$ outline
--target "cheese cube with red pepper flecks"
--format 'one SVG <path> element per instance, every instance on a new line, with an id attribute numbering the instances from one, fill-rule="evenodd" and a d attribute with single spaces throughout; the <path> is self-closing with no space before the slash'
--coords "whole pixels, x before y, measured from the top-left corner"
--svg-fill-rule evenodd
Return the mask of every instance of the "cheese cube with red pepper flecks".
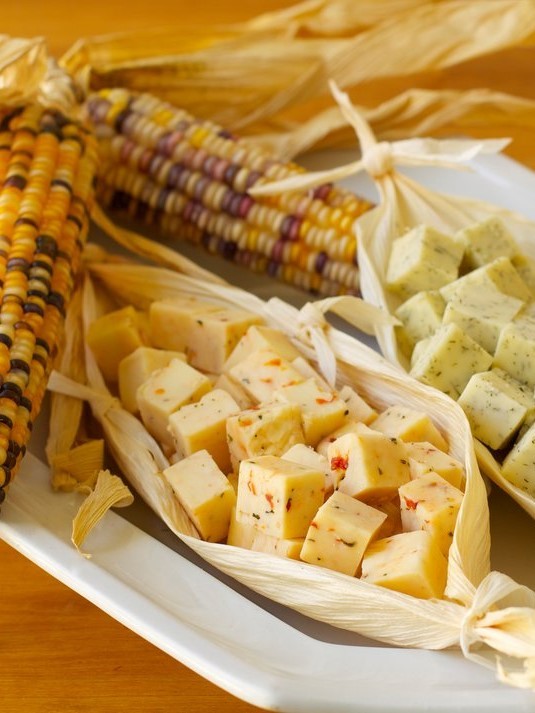
<path id="1" fill-rule="evenodd" d="M 252 353 L 229 370 L 228 375 L 239 384 L 255 402 L 260 403 L 271 401 L 276 390 L 282 387 L 303 382 L 303 377 L 291 364 L 288 360 L 280 356 L 273 350 L 264 349 Z"/>
<path id="2" fill-rule="evenodd" d="M 223 373 L 228 373 L 231 368 L 252 354 L 257 351 L 266 349 L 274 352 L 278 355 L 290 361 L 299 356 L 299 352 L 293 345 L 289 339 L 279 330 L 265 326 L 255 325 L 248 328 L 247 332 L 243 335 L 236 345 L 223 366 Z"/>
<path id="3" fill-rule="evenodd" d="M 120 361 L 118 368 L 118 382 L 120 398 L 124 408 L 135 414 L 138 410 L 136 396 L 137 390 L 141 384 L 147 380 L 153 372 L 168 365 L 172 359 L 186 360 L 185 354 L 181 352 L 158 349 L 141 346 Z"/>
<path id="4" fill-rule="evenodd" d="M 284 539 L 304 537 L 314 516 L 324 500 L 324 473 L 320 470 L 272 456 L 261 456 L 256 458 L 242 461 L 240 465 L 236 510 L 236 518 L 241 522 L 252 525 L 265 534 Z"/>
<path id="5" fill-rule="evenodd" d="M 236 520 L 236 507 L 232 512 L 227 540 L 227 544 L 265 553 L 275 555 L 292 559 L 299 560 L 301 550 L 304 542 L 304 538 L 291 538 L 283 539 L 271 536 L 260 531 L 253 525 Z"/>
<path id="6" fill-rule="evenodd" d="M 317 444 L 316 449 L 318 453 L 328 458 L 328 450 L 330 445 L 340 438 L 348 433 L 358 433 L 367 429 L 367 426 L 361 422 L 351 420 L 347 422 L 341 427 L 325 437 Z"/>
<path id="7" fill-rule="evenodd" d="M 390 437 L 399 438 L 406 442 L 419 441 L 428 441 L 441 450 L 447 452 L 448 444 L 438 429 L 427 414 L 401 405 L 395 405 L 388 408 L 380 414 L 370 427 Z"/>
<path id="8" fill-rule="evenodd" d="M 461 490 L 463 489 L 465 478 L 465 473 L 463 464 L 437 448 L 429 442 L 411 442 L 405 444 L 409 460 L 410 472 L 411 479 L 417 478 L 430 472 L 435 472 L 447 481 L 453 486 Z"/>
<path id="9" fill-rule="evenodd" d="M 331 391 L 330 387 L 326 380 L 318 373 L 306 359 L 301 356 L 299 356 L 291 361 L 293 367 L 301 374 L 304 379 L 314 379 L 321 390 L 325 391 Z"/>
<path id="10" fill-rule="evenodd" d="M 241 410 L 249 409 L 255 405 L 254 401 L 237 382 L 236 382 L 223 373 L 217 379 L 214 385 L 214 388 L 221 389 L 229 393 L 239 406 Z"/>
<path id="11" fill-rule="evenodd" d="M 363 423 L 369 426 L 377 417 L 377 412 L 353 389 L 349 386 L 345 384 L 339 392 L 339 397 L 345 402 L 348 413 L 348 418 L 354 421 Z"/>
<path id="12" fill-rule="evenodd" d="M 332 480 L 332 473 L 329 466 L 327 458 L 323 456 L 311 447 L 305 444 L 296 444 L 281 455 L 283 459 L 298 463 L 302 465 L 318 468 L 325 474 L 325 497 L 332 493 L 334 486 Z"/>

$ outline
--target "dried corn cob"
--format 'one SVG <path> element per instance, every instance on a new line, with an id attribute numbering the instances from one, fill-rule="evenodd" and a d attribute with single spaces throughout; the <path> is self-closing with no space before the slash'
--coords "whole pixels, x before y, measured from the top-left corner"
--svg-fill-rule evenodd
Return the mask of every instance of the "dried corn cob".
<path id="1" fill-rule="evenodd" d="M 241 264 L 255 265 L 284 280 L 320 294 L 358 293 L 359 279 L 353 223 L 370 206 L 365 200 L 327 184 L 309 192 L 297 192 L 275 197 L 253 198 L 247 191 L 254 185 L 287 177 L 303 170 L 299 166 L 278 161 L 260 147 L 239 139 L 212 122 L 195 119 L 187 113 L 146 94 L 137 95 L 122 89 L 102 90 L 87 101 L 87 110 L 99 140 L 102 158 L 98 194 L 104 204 L 156 225 L 166 234 L 183 237 Z"/>
<path id="2" fill-rule="evenodd" d="M 89 220 L 89 208 L 96 165 L 97 149 L 94 137 L 79 125 L 55 111 L 50 111 L 36 105 L 0 111 L 0 422 L 0 502 L 5 498 L 5 489 L 18 468 L 46 388 L 47 377 L 58 348 L 65 309 L 71 293 Z"/>

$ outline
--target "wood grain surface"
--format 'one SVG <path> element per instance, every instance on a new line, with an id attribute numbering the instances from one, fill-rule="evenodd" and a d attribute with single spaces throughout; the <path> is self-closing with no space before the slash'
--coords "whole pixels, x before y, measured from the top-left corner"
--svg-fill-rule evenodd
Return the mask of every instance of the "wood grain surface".
<path id="1" fill-rule="evenodd" d="M 157 713 L 210 711 L 244 713 L 258 710 L 215 687 L 127 629 L 47 574 L 0 541 L 0 613 L 1 709 L 7 713 L 104 713 L 129 712 Z M 182 0 L 112 0 L 74 3 L 69 0 L 15 0 L 2 3 L 2 33 L 18 36 L 45 35 L 53 53 L 59 57 L 79 36 L 146 27 L 149 22 L 154 26 L 191 20 L 194 11 L 197 23 L 238 21 L 292 3 L 282 0 L 205 0 L 195 3 Z M 520 48 L 479 59 L 424 79 L 415 78 L 414 86 L 465 88 L 488 86 L 535 99 L 533 73 L 535 56 L 533 48 Z M 514 142 L 508 153 L 535 169 L 535 127 L 513 134 Z M 395 83 L 389 87 L 382 82 L 381 94 L 396 93 Z"/>

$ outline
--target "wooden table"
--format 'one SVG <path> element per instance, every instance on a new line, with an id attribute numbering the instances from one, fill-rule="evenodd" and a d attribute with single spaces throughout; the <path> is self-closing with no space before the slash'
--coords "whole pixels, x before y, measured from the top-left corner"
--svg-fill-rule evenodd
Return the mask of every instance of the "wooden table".
<path id="1" fill-rule="evenodd" d="M 124 627 L 41 570 L 0 541 L 1 602 L 0 617 L 1 702 L 3 710 L 9 713 L 115 713 L 121 711 L 152 713 L 175 711 L 212 711 L 242 713 L 259 709 L 240 701 L 204 680 Z M 73 3 L 67 0 L 17 0 L 2 6 L 2 32 L 18 36 L 44 35 L 57 57 L 79 36 L 144 27 L 149 22 L 156 26 L 188 17 L 192 3 L 185 0 L 108 0 L 102 3 L 89 2 Z M 535 64 L 535 53 L 532 47 L 502 52 L 425 79 L 426 86 L 477 87 L 489 86 L 535 99 L 532 69 Z M 233 3 L 205 0 L 194 4 L 199 22 L 225 22 L 245 19 L 265 10 L 289 5 L 288 0 L 237 0 Z M 535 130 L 517 132 L 510 154 L 535 169 Z M 415 80 L 415 86 L 424 84 Z"/>

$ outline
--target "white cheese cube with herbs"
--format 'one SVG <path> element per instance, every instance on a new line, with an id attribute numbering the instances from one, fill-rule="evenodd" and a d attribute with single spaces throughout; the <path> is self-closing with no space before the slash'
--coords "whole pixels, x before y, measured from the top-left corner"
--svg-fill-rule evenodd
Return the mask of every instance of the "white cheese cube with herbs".
<path id="1" fill-rule="evenodd" d="M 511 483 L 531 496 L 535 498 L 535 424 L 532 424 L 528 430 L 517 440 L 503 461 L 501 471 L 503 476 Z"/>
<path id="2" fill-rule="evenodd" d="M 304 537 L 314 516 L 324 500 L 324 473 L 320 470 L 272 456 L 260 456 L 253 459 L 242 461 L 240 465 L 236 512 L 236 516 L 239 521 L 252 525 L 266 534 L 283 539 Z"/>
<path id="3" fill-rule="evenodd" d="M 535 395 L 533 389 L 526 384 L 517 380 L 506 371 L 497 367 L 493 367 L 490 371 L 501 379 L 502 387 L 505 391 L 520 403 L 526 407 L 527 411 L 524 420 L 524 426 L 530 426 L 535 420 Z"/>
<path id="4" fill-rule="evenodd" d="M 352 576 L 357 574 L 364 552 L 386 518 L 385 514 L 343 493 L 335 491 L 319 509 L 313 519 L 307 532 L 300 556 L 303 561 Z"/>
<path id="5" fill-rule="evenodd" d="M 346 403 L 331 391 L 327 392 L 322 390 L 318 385 L 316 380 L 312 378 L 298 384 L 284 386 L 274 392 L 274 398 L 278 401 L 288 403 L 295 403 L 301 410 L 302 425 L 306 444 L 314 446 L 325 436 L 343 425 L 346 419 L 347 412 Z"/>
<path id="6" fill-rule="evenodd" d="M 440 289 L 440 293 L 446 301 L 453 299 L 458 291 L 463 290 L 467 287 L 479 287 L 494 288 L 500 292 L 525 302 L 531 300 L 532 296 L 528 287 L 524 282 L 508 257 L 499 257 L 489 263 L 468 273 Z"/>
<path id="7" fill-rule="evenodd" d="M 389 259 L 386 278 L 387 287 L 401 297 L 406 299 L 421 291 L 434 290 L 456 279 L 458 275 L 458 270 L 463 254 L 464 248 L 463 243 L 455 238 L 441 233 L 433 228 L 424 225 L 420 225 L 394 241 Z"/>
<path id="8" fill-rule="evenodd" d="M 396 316 L 402 321 L 405 333 L 412 346 L 417 342 L 430 336 L 440 327 L 445 307 L 445 302 L 441 295 L 438 291 L 424 291 L 416 294 L 403 303 L 396 311 Z"/>
<path id="9" fill-rule="evenodd" d="M 447 561 L 430 535 L 422 530 L 399 534 L 372 542 L 363 558 L 361 580 L 422 599 L 443 598 L 447 575 Z"/>
<path id="10" fill-rule="evenodd" d="M 242 522 L 236 519 L 236 508 L 233 507 L 227 540 L 227 544 L 230 545 L 296 560 L 300 560 L 300 553 L 304 542 L 304 538 L 290 538 L 284 539 L 268 535 L 260 531 L 253 525 Z"/>
<path id="11" fill-rule="evenodd" d="M 485 285 L 466 285 L 457 291 L 451 301 L 447 304 L 443 318 L 443 324 L 455 323 L 470 337 L 492 355 L 495 350 L 502 328 L 514 320 L 524 304 L 522 301 L 504 294 L 492 287 Z"/>
<path id="12" fill-rule="evenodd" d="M 514 437 L 522 425 L 527 415 L 527 407 L 523 402 L 524 396 L 520 390 L 516 394 L 513 386 L 495 372 L 488 371 L 473 375 L 458 400 L 459 405 L 463 408 L 470 424 L 473 435 L 493 450 L 498 450 L 506 446 Z"/>
<path id="13" fill-rule="evenodd" d="M 531 299 L 535 299 L 535 260 L 529 256 L 518 254 L 513 257 L 511 261 L 518 274 L 531 293 Z"/>
<path id="14" fill-rule="evenodd" d="M 300 356 L 299 351 L 281 331 L 262 325 L 252 325 L 240 339 L 226 361 L 223 367 L 223 372 L 228 373 L 231 368 L 255 352 L 267 349 L 288 360 L 291 361 Z"/>
<path id="15" fill-rule="evenodd" d="M 328 458 L 329 446 L 336 441 L 336 440 L 349 433 L 358 433 L 368 428 L 365 423 L 354 421 L 347 421 L 343 426 L 321 440 L 316 447 L 316 451 L 323 456 Z"/>
<path id="16" fill-rule="evenodd" d="M 304 380 L 300 373 L 293 367 L 289 361 L 271 350 L 259 350 L 251 354 L 230 369 L 228 373 L 229 377 L 240 384 L 240 385 L 252 399 L 259 403 L 272 401 L 274 392 L 279 388 L 303 382 Z"/>
<path id="17" fill-rule="evenodd" d="M 133 352 L 120 361 L 118 369 L 118 382 L 120 399 L 125 409 L 135 414 L 138 410 L 136 395 L 138 387 L 147 380 L 153 372 L 168 365 L 172 359 L 186 360 L 185 354 L 181 352 L 164 350 L 144 346 L 140 346 Z"/>
<path id="18" fill-rule="evenodd" d="M 301 413 L 299 408 L 296 404 L 274 403 L 244 411 L 227 419 L 227 441 L 233 470 L 237 471 L 242 460 L 261 455 L 271 455 L 280 456 L 295 444 L 304 443 L 304 436 L 301 424 Z"/>
<path id="19" fill-rule="evenodd" d="M 393 405 L 384 410 L 373 423 L 370 427 L 390 437 L 399 438 L 404 441 L 428 441 L 441 450 L 447 452 L 448 448 L 447 442 L 439 430 L 426 413 L 401 405 Z"/>
<path id="20" fill-rule="evenodd" d="M 411 368 L 410 375 L 419 380 L 446 393 L 456 400 L 473 374 L 490 368 L 494 358 L 471 338 L 456 324 L 451 323 L 441 326 L 430 339 L 427 345 Z"/>
<path id="21" fill-rule="evenodd" d="M 465 243 L 465 253 L 463 262 L 469 268 L 476 268 L 491 262 L 495 259 L 504 256 L 512 259 L 519 251 L 518 246 L 500 218 L 496 217 L 491 217 L 483 221 L 463 229 L 456 234 L 457 239 Z"/>
<path id="22" fill-rule="evenodd" d="M 501 331 L 494 357 L 493 366 L 502 369 L 518 380 L 527 384 L 533 389 L 535 385 L 535 324 L 531 324 L 528 319 L 506 325 Z"/>
<path id="23" fill-rule="evenodd" d="M 223 472 L 228 472 L 231 468 L 230 456 L 227 442 L 226 423 L 228 418 L 239 413 L 240 409 L 238 405 L 228 393 L 219 389 L 214 389 L 202 397 L 198 402 L 186 405 L 170 415 L 168 429 L 174 440 L 176 451 L 181 457 L 186 457 L 200 450 L 206 450 L 212 457 Z"/>
<path id="24" fill-rule="evenodd" d="M 466 476 L 463 464 L 449 455 L 428 442 L 411 442 L 405 444 L 409 461 L 411 479 L 418 478 L 430 472 L 435 472 L 456 488 L 463 490 Z"/>
<path id="25" fill-rule="evenodd" d="M 249 409 L 255 405 L 255 402 L 239 384 L 223 373 L 224 374 L 219 375 L 214 385 L 214 388 L 221 389 L 227 392 L 236 402 L 239 406 L 241 410 Z"/>
<path id="26" fill-rule="evenodd" d="M 236 501 L 236 497 L 233 487 L 207 451 L 198 452 L 174 464 L 163 471 L 164 476 L 168 481 L 181 504 L 204 540 L 212 542 L 220 542 L 227 537 L 232 509 Z"/>
<path id="27" fill-rule="evenodd" d="M 399 491 L 402 523 L 404 531 L 424 530 L 432 537 L 442 553 L 446 556 L 453 540 L 453 535 L 460 506 L 462 502 L 463 493 L 437 474 L 431 472 L 400 486 Z"/>
<path id="28" fill-rule="evenodd" d="M 161 443 L 173 447 L 173 439 L 167 428 L 170 415 L 186 404 L 195 402 L 212 389 L 212 385 L 209 379 L 203 374 L 179 359 L 173 359 L 168 365 L 152 373 L 150 377 L 138 388 L 136 395 L 137 402 L 142 421 L 149 432 Z"/>
<path id="29" fill-rule="evenodd" d="M 347 416 L 351 421 L 361 422 L 367 425 L 371 424 L 377 416 L 377 411 L 368 404 L 352 387 L 345 385 L 339 391 L 338 396 L 345 402 L 348 413 Z"/>
<path id="30" fill-rule="evenodd" d="M 327 458 L 316 451 L 311 447 L 305 444 L 300 443 L 293 446 L 281 455 L 283 459 L 298 463 L 302 465 L 319 469 L 325 474 L 325 493 L 330 494 L 334 487 L 332 480 L 332 475 Z"/>

